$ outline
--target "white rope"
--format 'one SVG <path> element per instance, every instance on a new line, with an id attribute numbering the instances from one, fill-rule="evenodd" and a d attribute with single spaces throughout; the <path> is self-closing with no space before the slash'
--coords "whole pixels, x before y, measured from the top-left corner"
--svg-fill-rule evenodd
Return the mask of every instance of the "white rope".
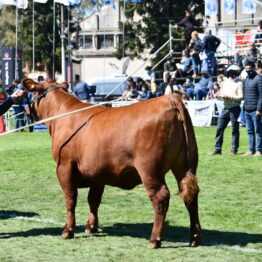
<path id="1" fill-rule="evenodd" d="M 90 106 L 86 107 L 76 110 L 62 114 L 48 118 L 41 120 L 37 122 L 32 123 L 22 127 L 12 130 L 2 133 L 0 135 L 1 136 L 7 135 L 26 128 L 29 127 L 36 125 L 42 124 L 49 121 L 60 118 L 66 116 L 76 113 L 93 108 L 104 104 L 110 104 L 114 102 L 119 101 L 119 98 L 111 101 L 104 102 Z"/>

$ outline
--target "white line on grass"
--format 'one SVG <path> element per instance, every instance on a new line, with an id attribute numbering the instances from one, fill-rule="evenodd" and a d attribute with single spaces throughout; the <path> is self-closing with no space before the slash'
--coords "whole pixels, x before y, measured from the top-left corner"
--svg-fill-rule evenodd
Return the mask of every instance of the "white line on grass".
<path id="1" fill-rule="evenodd" d="M 240 252 L 249 253 L 262 253 L 262 250 L 250 248 L 242 248 L 238 245 L 231 246 L 229 245 L 217 245 L 219 246 L 232 249 Z"/>

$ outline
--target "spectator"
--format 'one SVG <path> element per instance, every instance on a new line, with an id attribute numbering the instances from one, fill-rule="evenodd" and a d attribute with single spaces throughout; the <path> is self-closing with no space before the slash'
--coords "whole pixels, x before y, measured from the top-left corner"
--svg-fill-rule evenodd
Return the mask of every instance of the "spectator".
<path id="1" fill-rule="evenodd" d="M 176 71 L 177 73 L 176 68 L 177 70 L 176 66 L 172 57 L 168 57 L 166 63 L 164 63 L 164 68 L 163 79 L 165 83 L 168 83 L 171 78 L 175 78 L 176 76 Z"/>
<path id="2" fill-rule="evenodd" d="M 255 44 L 258 44 L 258 46 L 261 46 L 262 42 L 262 20 L 260 20 L 258 24 L 258 31 L 256 35 L 255 36 Z"/>
<path id="3" fill-rule="evenodd" d="M 179 89 L 177 85 L 177 83 L 175 79 L 171 78 L 167 86 L 166 86 L 164 94 L 166 95 L 174 93 L 175 91 L 179 91 Z"/>
<path id="4" fill-rule="evenodd" d="M 186 94 L 192 101 L 194 98 L 195 92 L 193 80 L 190 76 L 189 78 L 187 78 L 185 83 L 182 88 L 182 92 L 186 93 Z"/>
<path id="5" fill-rule="evenodd" d="M 136 80 L 136 87 L 138 91 L 141 91 L 142 89 L 142 85 L 144 84 L 144 80 L 142 78 L 138 77 Z"/>
<path id="6" fill-rule="evenodd" d="M 203 71 L 202 74 L 200 81 L 195 85 L 195 100 L 201 100 L 206 97 L 211 89 L 213 89 L 213 82 L 211 77 L 209 76 L 208 72 Z"/>
<path id="7" fill-rule="evenodd" d="M 2 115 L 8 111 L 11 106 L 15 103 L 19 102 L 19 100 L 20 100 L 25 96 L 26 92 L 21 90 L 16 90 L 18 91 L 13 92 L 4 102 L 0 104 L 0 115 Z"/>
<path id="8" fill-rule="evenodd" d="M 234 55 L 233 64 L 234 64 L 240 67 L 240 71 L 243 67 L 243 58 L 237 50 Z"/>
<path id="9" fill-rule="evenodd" d="M 137 98 L 139 94 L 136 87 L 136 85 L 134 82 L 130 84 L 130 92 L 128 96 L 128 100 L 133 100 Z"/>
<path id="10" fill-rule="evenodd" d="M 15 129 L 26 126 L 25 125 L 25 111 L 24 104 L 27 103 L 23 100 L 25 99 L 20 99 L 19 101 L 13 104 L 14 115 L 15 119 Z M 19 91 L 20 90 L 25 92 L 25 90 L 23 86 L 22 85 L 19 80 L 15 80 L 14 79 L 13 84 L 16 88 L 15 87 L 15 91 Z M 21 132 L 24 131 L 22 128 Z"/>
<path id="11" fill-rule="evenodd" d="M 146 66 L 145 68 L 145 72 L 143 77 L 144 81 L 149 80 L 152 82 L 155 82 L 155 72 L 153 71 L 151 66 Z"/>
<path id="12" fill-rule="evenodd" d="M 219 91 L 215 96 L 224 99 L 224 107 L 218 120 L 216 135 L 215 140 L 216 138 L 215 150 L 209 155 L 217 155 L 222 153 L 223 138 L 224 132 L 230 120 L 231 121 L 232 127 L 232 149 L 230 153 L 232 155 L 236 155 L 238 151 L 239 145 L 239 137 L 240 139 L 239 130 L 239 124 L 238 119 L 241 111 L 240 104 L 243 99 L 243 82 L 239 79 L 240 69 L 237 65 L 231 65 L 227 70 L 228 78 L 224 80 L 223 85 Z"/>
<path id="13" fill-rule="evenodd" d="M 201 52 L 202 46 L 202 41 L 199 37 L 197 31 L 193 31 L 191 35 L 192 37 L 189 46 L 192 62 L 193 72 L 193 76 L 194 78 L 200 75 L 201 69 L 201 62 L 199 54 Z"/>
<path id="14" fill-rule="evenodd" d="M 153 98 L 153 95 L 151 91 L 149 86 L 146 84 L 145 83 L 142 87 L 142 91 L 140 92 L 138 97 L 137 99 L 138 101 L 142 101 Z"/>
<path id="15" fill-rule="evenodd" d="M 262 124 L 261 120 L 262 110 L 262 76 L 258 75 L 255 70 L 255 65 L 253 61 L 249 61 L 246 66 L 247 77 L 244 82 L 244 107 L 246 123 L 246 127 L 248 135 L 249 141 L 249 151 L 243 155 L 249 155 L 262 156 Z"/>
<path id="16" fill-rule="evenodd" d="M 186 75 L 190 74 L 192 68 L 191 67 L 192 61 L 190 56 L 189 49 L 186 49 L 182 51 L 182 55 L 181 64 L 177 63 L 176 65 L 178 69 L 182 70 L 181 72 L 182 76 L 188 76 Z"/>
<path id="17" fill-rule="evenodd" d="M 76 81 L 76 83 L 73 91 L 76 97 L 83 102 L 88 102 L 90 98 L 90 91 L 89 87 L 85 82 L 81 81 Z"/>
<path id="18" fill-rule="evenodd" d="M 247 57 L 248 55 L 248 60 L 251 60 L 256 61 L 258 57 L 259 59 L 260 55 L 260 51 L 259 50 L 254 43 L 252 45 L 251 43 L 251 47 L 248 52 L 248 53 Z"/>
<path id="19" fill-rule="evenodd" d="M 191 38 L 191 34 L 194 29 L 195 26 L 198 26 L 198 24 L 194 17 L 192 16 L 192 12 L 188 10 L 186 10 L 185 13 L 185 17 L 175 25 L 176 29 L 178 26 L 183 26 L 185 29 L 185 33 L 184 33 L 186 44 L 186 48 L 188 48 Z"/>
<path id="20" fill-rule="evenodd" d="M 37 79 L 37 82 L 40 83 L 44 82 L 44 77 L 41 75 L 39 75 Z"/>
<path id="21" fill-rule="evenodd" d="M 203 43 L 202 50 L 201 50 L 203 53 L 203 63 L 202 67 L 204 71 L 208 71 L 211 76 L 215 76 L 216 62 L 215 54 L 217 49 L 221 42 L 222 41 L 215 36 L 213 35 L 212 34 L 211 30 L 206 30 L 205 33 L 206 34 L 204 38 L 203 39 Z"/>

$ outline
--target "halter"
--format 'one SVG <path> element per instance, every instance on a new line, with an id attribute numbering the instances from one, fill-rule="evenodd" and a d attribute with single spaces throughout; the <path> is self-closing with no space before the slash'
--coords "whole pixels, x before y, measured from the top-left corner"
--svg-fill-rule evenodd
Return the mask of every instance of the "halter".
<path id="1" fill-rule="evenodd" d="M 64 88 L 56 86 L 52 87 L 51 87 L 40 93 L 39 94 L 37 97 L 34 97 L 31 103 L 29 103 L 30 118 L 32 119 L 34 118 L 33 115 L 33 109 L 32 109 L 35 102 L 39 101 L 47 95 L 47 93 L 56 89 L 60 89 L 65 90 Z"/>
<path id="2" fill-rule="evenodd" d="M 41 93 L 36 97 L 32 100 L 32 104 L 33 103 L 37 101 L 39 101 L 44 97 L 45 97 L 47 93 L 53 90 L 57 89 L 61 89 L 65 90 L 63 88 L 56 86 L 52 87 L 51 87 L 47 89 L 43 92 Z"/>

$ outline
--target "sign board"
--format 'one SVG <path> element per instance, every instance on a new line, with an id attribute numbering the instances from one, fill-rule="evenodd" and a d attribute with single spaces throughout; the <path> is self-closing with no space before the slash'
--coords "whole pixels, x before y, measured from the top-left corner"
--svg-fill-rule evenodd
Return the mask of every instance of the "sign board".
<path id="1" fill-rule="evenodd" d="M 2 86 L 4 90 L 8 87 L 12 85 L 13 80 L 16 79 L 21 80 L 22 74 L 22 52 L 21 50 L 17 50 L 17 55 L 14 48 L 10 49 L 3 48 L 2 51 Z"/>

